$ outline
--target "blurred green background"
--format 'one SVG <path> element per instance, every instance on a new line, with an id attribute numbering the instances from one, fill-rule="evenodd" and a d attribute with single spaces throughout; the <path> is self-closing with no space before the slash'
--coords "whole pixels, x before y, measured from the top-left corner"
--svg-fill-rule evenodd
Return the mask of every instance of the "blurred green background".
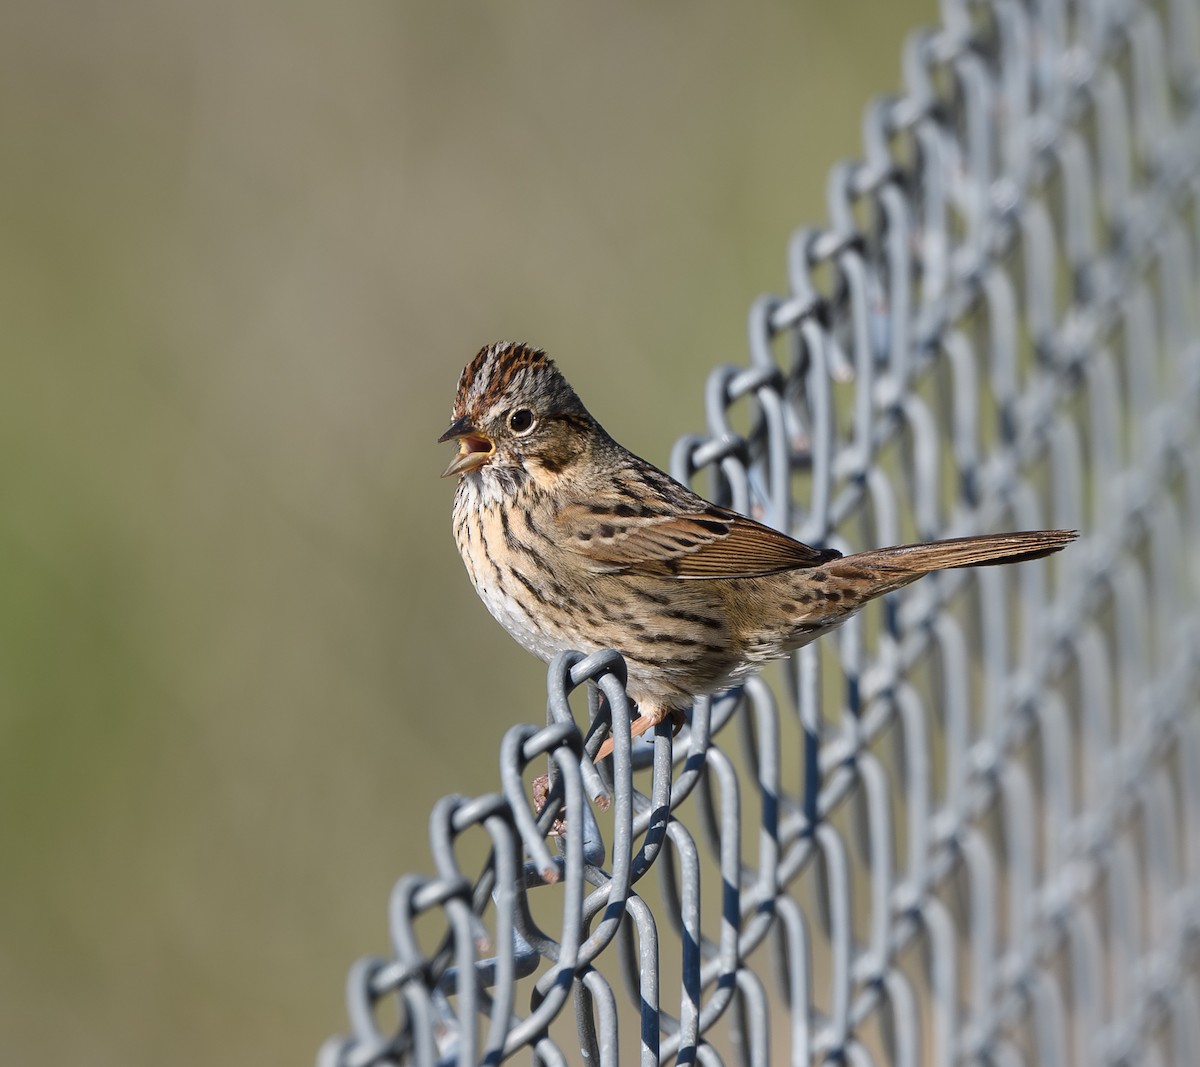
<path id="1" fill-rule="evenodd" d="M 860 155 L 860 114 L 871 94 L 897 88 L 904 33 L 935 18 L 937 1 L 811 0 L 784 5 L 598 5 L 207 3 L 7 4 L 0 44 L 3 386 L 0 399 L 0 1060 L 102 1064 L 309 1063 L 325 1035 L 344 1029 L 343 975 L 356 956 L 386 950 L 386 896 L 399 874 L 431 868 L 424 823 L 438 795 L 495 789 L 498 740 L 509 725 L 542 716 L 544 668 L 509 641 L 474 598 L 449 536 L 450 483 L 438 480 L 451 450 L 439 445 L 460 368 L 483 342 L 510 337 L 546 346 L 615 437 L 661 463 L 678 434 L 702 429 L 702 381 L 711 364 L 744 361 L 745 315 L 754 295 L 783 288 L 785 239 L 794 226 L 823 219 L 825 174 L 836 159 Z"/>

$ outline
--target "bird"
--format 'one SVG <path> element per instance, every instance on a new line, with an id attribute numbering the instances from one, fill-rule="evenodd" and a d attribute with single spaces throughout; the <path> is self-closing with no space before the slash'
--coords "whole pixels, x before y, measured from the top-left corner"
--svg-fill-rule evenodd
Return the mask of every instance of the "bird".
<path id="1" fill-rule="evenodd" d="M 971 536 L 843 554 L 832 548 L 811 547 L 763 523 L 711 502 L 616 442 L 590 413 L 547 353 L 524 343 L 501 342 L 483 346 L 460 374 L 449 425 L 438 443 L 455 442 L 458 450 L 442 476 L 458 478 L 452 510 L 453 534 L 471 583 L 491 614 L 521 646 L 548 662 L 563 650 L 617 650 L 626 662 L 628 695 L 638 708 L 630 733 L 637 737 L 670 717 L 677 733 L 696 697 L 731 688 L 768 661 L 782 658 L 844 622 L 867 603 L 936 570 L 1029 561 L 1057 552 L 1078 536 L 1074 530 L 1046 530 Z M 598 750 L 597 763 L 612 752 L 611 735 Z"/>

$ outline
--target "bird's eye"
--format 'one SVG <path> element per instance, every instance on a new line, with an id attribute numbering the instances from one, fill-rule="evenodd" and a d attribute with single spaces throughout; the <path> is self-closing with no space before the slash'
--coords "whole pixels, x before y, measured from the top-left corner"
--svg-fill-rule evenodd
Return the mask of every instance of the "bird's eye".
<path id="1" fill-rule="evenodd" d="M 518 408 L 511 412 L 508 420 L 510 429 L 517 434 L 525 434 L 532 430 L 535 420 L 533 412 L 527 408 Z"/>

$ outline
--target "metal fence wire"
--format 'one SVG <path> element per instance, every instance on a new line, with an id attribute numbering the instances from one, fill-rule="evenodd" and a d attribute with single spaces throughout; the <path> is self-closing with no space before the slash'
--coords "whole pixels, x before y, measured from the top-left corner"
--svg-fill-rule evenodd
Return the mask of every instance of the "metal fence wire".
<path id="1" fill-rule="evenodd" d="M 516 726 L 502 738 L 499 792 L 442 798 L 431 812 L 434 876 L 403 877 L 390 898 L 391 957 L 361 960 L 348 976 L 349 1035 L 326 1042 L 320 1065 L 498 1063 L 525 1049 L 537 1063 L 954 1064 L 1200 1064 L 1200 5 L 1193 0 L 944 0 L 942 27 L 913 34 L 904 48 L 905 94 L 876 101 L 865 112 L 865 162 L 836 165 L 829 180 L 829 227 L 796 232 L 787 250 L 788 295 L 761 297 L 749 312 L 749 366 L 716 368 L 705 389 L 708 434 L 679 441 L 670 469 L 717 499 L 811 542 L 848 550 L 987 530 L 1077 526 L 1085 536 L 1058 556 L 1026 565 L 936 574 L 874 606 L 764 679 L 695 706 L 687 729 L 630 746 L 622 661 L 616 653 L 562 655 L 550 666 L 547 727 Z M 533 810 L 528 781 L 550 759 L 567 831 L 554 838 Z M 580 758 L 587 715 L 611 718 L 618 742 L 612 771 Z"/>

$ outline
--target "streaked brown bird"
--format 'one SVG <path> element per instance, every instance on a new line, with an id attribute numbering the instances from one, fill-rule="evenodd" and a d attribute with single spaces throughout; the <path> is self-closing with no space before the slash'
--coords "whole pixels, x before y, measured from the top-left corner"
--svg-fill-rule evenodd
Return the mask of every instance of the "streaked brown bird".
<path id="1" fill-rule="evenodd" d="M 869 601 L 936 570 L 1032 560 L 1056 552 L 1077 536 L 1074 531 L 1053 530 L 980 536 L 871 550 L 844 557 L 833 549 L 815 549 L 749 518 L 713 504 L 612 440 L 543 351 L 519 343 L 498 343 L 483 348 L 461 373 L 449 427 L 438 441 L 457 441 L 459 451 L 444 474 L 459 476 L 453 507 L 454 536 L 472 583 L 491 613 L 520 644 L 547 662 L 562 650 L 618 649 L 628 664 L 628 692 L 639 708 L 632 730 L 636 737 L 670 716 L 678 728 L 695 696 L 724 690 L 766 662 L 786 655 L 840 624 Z M 610 737 L 596 759 L 612 752 Z"/>

